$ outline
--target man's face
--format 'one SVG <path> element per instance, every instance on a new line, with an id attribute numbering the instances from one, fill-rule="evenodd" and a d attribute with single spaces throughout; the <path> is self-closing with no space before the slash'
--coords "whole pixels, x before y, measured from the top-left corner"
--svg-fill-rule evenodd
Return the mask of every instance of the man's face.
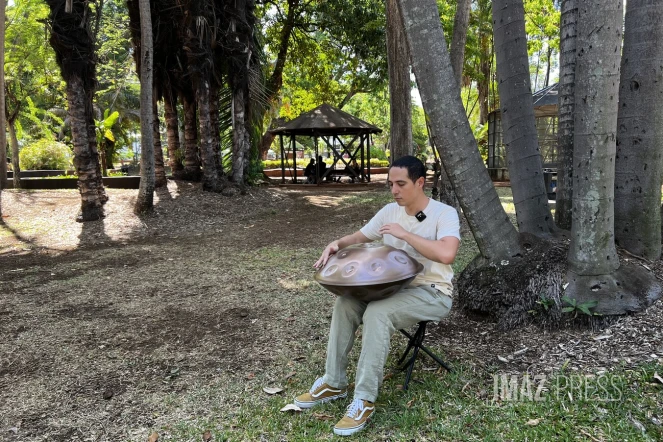
<path id="1" fill-rule="evenodd" d="M 422 190 L 423 182 L 423 176 L 414 183 L 408 176 L 407 168 L 393 167 L 389 171 L 388 182 L 392 195 L 397 203 L 401 206 L 406 206 L 414 201 Z"/>

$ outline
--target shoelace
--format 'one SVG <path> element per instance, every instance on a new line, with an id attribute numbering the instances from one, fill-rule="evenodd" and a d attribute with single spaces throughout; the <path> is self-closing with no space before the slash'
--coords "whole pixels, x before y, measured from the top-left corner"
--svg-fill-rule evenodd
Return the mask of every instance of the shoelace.
<path id="1" fill-rule="evenodd" d="M 310 393 L 314 393 L 323 383 L 323 379 L 324 378 L 320 377 L 314 383 L 310 390 Z"/>
<path id="2" fill-rule="evenodd" d="M 348 406 L 346 414 L 350 417 L 354 417 L 364 409 L 364 404 L 363 400 L 359 399 L 354 399 L 352 403 Z"/>

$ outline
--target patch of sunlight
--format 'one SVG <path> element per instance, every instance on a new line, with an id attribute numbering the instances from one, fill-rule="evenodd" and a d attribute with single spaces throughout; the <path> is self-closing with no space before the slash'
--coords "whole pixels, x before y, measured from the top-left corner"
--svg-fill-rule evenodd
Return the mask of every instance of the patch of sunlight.
<path id="1" fill-rule="evenodd" d="M 313 205 L 326 208 L 336 207 L 339 206 L 342 201 L 348 198 L 347 196 L 325 195 L 308 195 L 303 198 Z"/>
<path id="2" fill-rule="evenodd" d="M 280 286 L 286 289 L 292 290 L 303 289 L 310 287 L 314 283 L 310 280 L 305 280 L 301 279 L 297 280 L 292 280 L 279 278 L 277 281 Z"/>

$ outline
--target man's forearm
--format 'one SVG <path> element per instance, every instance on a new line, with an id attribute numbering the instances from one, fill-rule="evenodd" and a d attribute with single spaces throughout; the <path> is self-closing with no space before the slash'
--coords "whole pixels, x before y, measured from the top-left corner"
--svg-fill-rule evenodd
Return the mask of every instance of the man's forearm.
<path id="1" fill-rule="evenodd" d="M 360 232 L 362 231 L 358 231 L 350 235 L 345 236 L 336 241 L 338 245 L 339 250 L 354 244 L 365 243 L 372 241 Z"/>
<path id="2" fill-rule="evenodd" d="M 427 258 L 433 261 L 445 264 L 452 264 L 458 251 L 459 241 L 453 237 L 448 237 L 438 240 L 429 240 L 410 232 L 409 232 L 402 238 L 422 255 Z"/>

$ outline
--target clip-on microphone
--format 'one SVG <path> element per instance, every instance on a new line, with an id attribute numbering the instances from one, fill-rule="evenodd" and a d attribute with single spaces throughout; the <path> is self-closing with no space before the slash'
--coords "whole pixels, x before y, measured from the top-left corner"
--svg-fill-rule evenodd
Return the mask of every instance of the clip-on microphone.
<path id="1" fill-rule="evenodd" d="M 423 222 L 426 218 L 426 216 L 423 211 L 419 211 L 415 216 L 416 218 L 419 222 Z"/>

